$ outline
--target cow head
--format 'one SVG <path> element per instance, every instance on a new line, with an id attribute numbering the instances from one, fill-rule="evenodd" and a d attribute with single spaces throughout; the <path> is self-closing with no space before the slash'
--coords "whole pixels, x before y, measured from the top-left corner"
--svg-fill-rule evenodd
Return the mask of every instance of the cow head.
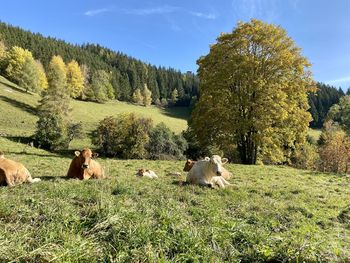
<path id="1" fill-rule="evenodd" d="M 226 158 L 222 158 L 218 155 L 213 155 L 211 158 L 207 157 L 204 159 L 209 162 L 210 162 L 211 165 L 214 173 L 218 176 L 221 176 L 222 174 L 222 167 L 226 162 L 227 164 L 228 159 Z"/>
<path id="2" fill-rule="evenodd" d="M 98 155 L 97 153 L 93 153 L 89 148 L 87 148 L 82 151 L 83 152 L 75 151 L 75 155 L 76 155 L 78 159 L 82 169 L 89 169 L 91 160 L 92 158 L 96 158 Z"/>
<path id="3" fill-rule="evenodd" d="M 149 170 L 145 170 L 143 167 L 142 169 L 138 169 L 136 175 L 140 177 L 144 176 L 144 173 L 148 171 Z"/>
<path id="4" fill-rule="evenodd" d="M 183 171 L 187 172 L 190 171 L 193 166 L 196 162 L 189 159 L 188 159 L 186 163 L 185 164 L 184 169 L 183 167 Z"/>

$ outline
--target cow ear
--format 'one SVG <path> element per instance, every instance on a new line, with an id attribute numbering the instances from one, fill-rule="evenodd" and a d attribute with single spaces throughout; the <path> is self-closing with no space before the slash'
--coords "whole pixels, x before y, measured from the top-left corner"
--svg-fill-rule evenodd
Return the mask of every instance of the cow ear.
<path id="1" fill-rule="evenodd" d="M 76 151 L 74 152 L 77 157 L 81 154 L 80 153 L 79 151 Z"/>
<path id="2" fill-rule="evenodd" d="M 93 154 L 92 152 L 92 158 L 96 158 L 100 155 L 99 154 L 94 152 Z"/>
<path id="3" fill-rule="evenodd" d="M 222 164 L 226 164 L 228 161 L 228 159 L 227 158 L 223 158 L 221 159 L 222 163 Z"/>
<path id="4" fill-rule="evenodd" d="M 204 160 L 206 161 L 210 161 L 210 158 L 209 157 L 205 157 Z"/>

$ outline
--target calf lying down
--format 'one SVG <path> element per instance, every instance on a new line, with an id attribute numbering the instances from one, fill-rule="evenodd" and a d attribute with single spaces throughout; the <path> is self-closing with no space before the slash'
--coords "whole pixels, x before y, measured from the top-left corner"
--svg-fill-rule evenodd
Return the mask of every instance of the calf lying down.
<path id="1" fill-rule="evenodd" d="M 139 169 L 136 174 L 136 176 L 140 177 L 144 177 L 154 179 L 158 178 L 158 177 L 154 171 L 147 169 Z"/>
<path id="2" fill-rule="evenodd" d="M 0 185 L 6 185 L 11 187 L 24 183 L 33 183 L 41 181 L 41 179 L 37 178 L 33 179 L 30 173 L 25 167 L 24 165 L 18 162 L 5 158 L 3 153 L 1 151 L 0 154 Z"/>
<path id="3" fill-rule="evenodd" d="M 226 188 L 224 187 L 231 184 L 225 180 L 222 176 L 222 165 L 226 163 L 228 160 L 217 155 L 214 155 L 210 158 L 206 157 L 205 159 L 196 162 L 188 173 L 186 180 L 187 183 L 196 184 L 204 186 L 213 187 L 215 184 L 221 188 Z"/>

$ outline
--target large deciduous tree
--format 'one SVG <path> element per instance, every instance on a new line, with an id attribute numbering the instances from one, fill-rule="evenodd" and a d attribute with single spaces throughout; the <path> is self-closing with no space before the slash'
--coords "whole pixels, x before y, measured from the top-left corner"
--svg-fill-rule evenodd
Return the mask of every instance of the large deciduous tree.
<path id="1" fill-rule="evenodd" d="M 307 93 L 314 88 L 309 69 L 310 65 L 306 58 L 301 55 L 301 51 L 282 28 L 253 19 L 248 23 L 238 23 L 237 27 L 230 33 L 222 34 L 217 38 L 217 43 L 211 46 L 209 54 L 197 60 L 199 67 L 198 71 L 200 80 L 200 98 L 193 112 L 192 119 L 192 125 L 201 144 L 213 144 L 223 148 L 227 144 L 236 144 L 242 162 L 246 164 L 254 164 L 259 156 L 267 162 L 274 163 L 288 161 L 288 156 L 295 146 L 304 142 L 311 118 L 308 107 Z"/>

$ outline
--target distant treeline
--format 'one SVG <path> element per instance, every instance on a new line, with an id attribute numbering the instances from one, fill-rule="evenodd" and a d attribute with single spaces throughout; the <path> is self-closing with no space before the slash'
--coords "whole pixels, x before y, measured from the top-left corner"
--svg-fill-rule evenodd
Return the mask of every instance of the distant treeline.
<path id="1" fill-rule="evenodd" d="M 171 68 L 157 67 L 128 56 L 120 52 L 116 52 L 96 44 L 92 44 L 74 45 L 58 39 L 50 37 L 45 37 L 38 33 L 34 33 L 0 22 L 0 40 L 4 41 L 7 47 L 18 46 L 30 50 L 35 58 L 41 61 L 46 70 L 53 55 L 59 55 L 63 58 L 65 62 L 75 60 L 81 65 L 86 65 L 89 69 L 92 75 L 99 70 L 103 70 L 111 74 L 111 83 L 118 100 L 127 101 L 132 101 L 132 96 L 135 90 L 139 89 L 143 89 L 145 85 L 152 91 L 152 102 L 156 103 L 162 100 L 171 100 L 173 91 L 177 89 L 177 105 L 182 105 L 186 106 L 195 101 L 198 95 L 198 91 L 199 81 L 196 75 L 190 72 L 184 73 Z"/>
<path id="2" fill-rule="evenodd" d="M 324 121 L 331 106 L 338 103 L 341 97 L 345 95 L 342 89 L 336 89 L 335 87 L 331 86 L 321 83 L 317 83 L 317 93 L 310 93 L 309 96 L 310 113 L 312 114 L 313 120 L 310 124 L 310 127 L 315 128 L 322 128 Z"/>

